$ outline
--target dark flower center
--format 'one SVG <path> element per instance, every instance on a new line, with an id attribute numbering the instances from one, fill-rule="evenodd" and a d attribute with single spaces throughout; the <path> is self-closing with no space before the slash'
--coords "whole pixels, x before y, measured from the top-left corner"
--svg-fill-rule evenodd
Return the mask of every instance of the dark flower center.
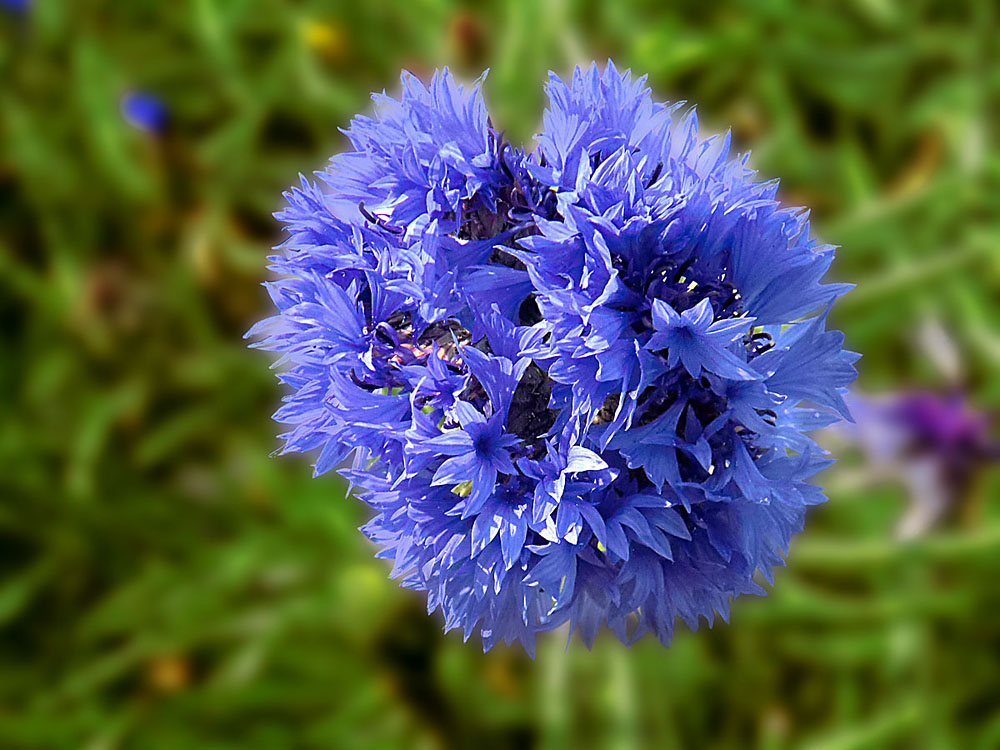
<path id="1" fill-rule="evenodd" d="M 496 449 L 495 442 L 491 434 L 487 432 L 483 432 L 474 439 L 474 449 L 479 456 L 488 457 L 492 455 Z"/>

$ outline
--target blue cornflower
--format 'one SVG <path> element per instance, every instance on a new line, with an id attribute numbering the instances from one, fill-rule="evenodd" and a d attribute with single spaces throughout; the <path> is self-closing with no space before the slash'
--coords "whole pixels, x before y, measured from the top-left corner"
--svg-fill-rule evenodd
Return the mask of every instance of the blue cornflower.
<path id="1" fill-rule="evenodd" d="M 0 0 L 0 6 L 9 11 L 15 13 L 23 13 L 27 11 L 32 4 L 32 0 Z"/>
<path id="2" fill-rule="evenodd" d="M 123 117 L 129 124 L 138 129 L 151 133 L 160 133 L 166 128 L 169 118 L 168 110 L 162 99 L 151 93 L 140 91 L 129 91 L 122 95 L 120 102 L 120 110 Z"/>
<path id="3" fill-rule="evenodd" d="M 824 329 L 829 306 L 849 286 L 821 283 L 834 251 L 811 240 L 806 213 L 777 203 L 775 182 L 755 182 L 745 156 L 730 156 L 728 137 L 700 138 L 694 111 L 654 102 L 643 81 L 608 67 L 577 69 L 569 83 L 551 75 L 543 131 L 533 153 L 507 144 L 488 118 L 478 82 L 467 90 L 443 70 L 426 87 L 407 73 L 399 100 L 378 93 L 373 116 L 357 117 L 345 131 L 354 149 L 333 158 L 317 184 L 305 179 L 285 195 L 287 239 L 270 261 L 279 279 L 267 285 L 278 313 L 250 330 L 258 346 L 281 353 L 288 396 L 275 418 L 287 425 L 284 451 L 317 451 L 316 474 L 337 468 L 375 513 L 364 529 L 406 587 L 426 591 L 429 609 L 442 611 L 446 627 L 481 636 L 485 649 L 502 640 L 533 648 L 535 634 L 568 622 L 589 644 L 604 625 L 628 643 L 650 630 L 666 644 L 678 616 L 694 629 L 701 617 L 726 616 L 733 596 L 762 592 L 755 573 L 770 577 L 810 506 L 825 499 L 808 479 L 830 462 L 806 432 L 848 416 L 842 395 L 855 376 L 855 355 L 842 349 L 843 335 Z"/>

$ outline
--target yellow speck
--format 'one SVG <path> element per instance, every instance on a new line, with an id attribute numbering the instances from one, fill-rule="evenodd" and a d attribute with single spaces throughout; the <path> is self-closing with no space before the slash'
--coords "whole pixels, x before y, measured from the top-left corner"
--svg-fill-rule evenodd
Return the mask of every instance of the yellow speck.
<path id="1" fill-rule="evenodd" d="M 155 690 L 162 693 L 174 693 L 184 688 L 189 684 L 191 677 L 190 662 L 182 655 L 167 654 L 156 657 L 148 664 L 146 676 L 148 684 Z"/>
<path id="2" fill-rule="evenodd" d="M 323 56 L 332 59 L 339 60 L 346 57 L 348 46 L 347 36 L 343 28 L 335 23 L 310 20 L 305 20 L 301 26 L 302 38 L 308 47 Z"/>
<path id="3" fill-rule="evenodd" d="M 473 485 L 472 479 L 461 483 L 452 488 L 452 493 L 462 497 L 468 497 L 471 493 Z"/>

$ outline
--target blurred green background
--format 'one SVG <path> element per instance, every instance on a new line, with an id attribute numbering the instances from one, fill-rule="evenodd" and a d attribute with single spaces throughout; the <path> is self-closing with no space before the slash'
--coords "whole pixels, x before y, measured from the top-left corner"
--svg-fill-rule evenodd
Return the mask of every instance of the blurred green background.
<path id="1" fill-rule="evenodd" d="M 0 747 L 5 748 L 573 748 L 1000 748 L 1000 482 L 996 469 L 984 472 L 962 495 L 958 517 L 905 544 L 894 533 L 909 500 L 902 484 L 870 481 L 857 450 L 822 477 L 833 500 L 814 511 L 770 597 L 737 602 L 731 625 L 680 633 L 669 650 L 646 640 L 630 650 L 602 637 L 591 653 L 561 633 L 541 639 L 537 659 L 500 647 L 486 655 L 424 614 L 421 598 L 397 587 L 358 531 L 366 512 L 332 477 L 313 481 L 305 459 L 274 459 L 278 390 L 266 356 L 246 350 L 240 335 L 266 311 L 264 257 L 281 236 L 272 217 L 283 189 L 345 145 L 336 128 L 367 107 L 369 90 L 394 89 L 401 66 L 422 75 L 445 63 L 469 78 L 490 66 L 486 90 L 494 121 L 514 139 L 530 139 L 540 123 L 544 74 L 597 58 L 646 74 L 658 97 L 696 101 L 705 128 L 733 127 L 735 140 L 765 177 L 780 176 L 787 201 L 812 206 L 817 236 L 841 246 L 833 275 L 859 285 L 834 311 L 852 349 L 862 352 L 860 387 L 874 393 L 910 387 L 960 388 L 982 410 L 1000 405 L 1000 10 L 993 0 L 686 3 L 509 0 L 485 6 L 436 0 L 336 2 L 257 0 L 177 0 L 167 3 L 36 0 L 20 11 L 0 1 Z M 121 118 L 118 99 L 130 88 L 160 96 L 172 122 L 164 134 L 143 133 Z M 960 355 L 962 375 L 949 381 L 919 335 L 929 321 Z"/>

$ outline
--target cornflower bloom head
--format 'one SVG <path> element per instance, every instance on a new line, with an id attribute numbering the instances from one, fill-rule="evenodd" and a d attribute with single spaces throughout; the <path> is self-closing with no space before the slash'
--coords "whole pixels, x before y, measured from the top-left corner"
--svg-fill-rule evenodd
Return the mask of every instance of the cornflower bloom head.
<path id="1" fill-rule="evenodd" d="M 127 91 L 120 99 L 120 111 L 123 117 L 131 126 L 149 133 L 160 133 L 165 130 L 169 122 L 169 113 L 165 104 L 159 97 L 151 93 L 142 91 Z"/>
<path id="2" fill-rule="evenodd" d="M 429 611 L 441 610 L 446 628 L 479 634 L 486 649 L 501 640 L 533 649 L 535 634 L 568 622 L 589 645 L 604 624 L 626 643 L 651 630 L 667 644 L 677 617 L 696 628 L 700 617 L 726 616 L 733 596 L 762 592 L 754 572 L 768 577 L 802 523 L 806 507 L 825 498 L 807 479 L 830 461 L 804 432 L 848 416 L 841 394 L 855 376 L 855 355 L 842 350 L 843 335 L 825 329 L 827 310 L 846 285 L 819 283 L 833 259 L 832 248 L 811 240 L 806 212 L 776 202 L 776 182 L 756 182 L 745 157 L 729 155 L 729 137 L 701 138 L 693 110 L 654 102 L 643 82 L 609 65 L 576 71 L 568 83 L 551 75 L 543 130 L 532 153 L 508 144 L 490 121 L 477 83 L 466 90 L 445 69 L 426 87 L 406 73 L 400 98 L 375 94 L 375 115 L 356 117 L 346 132 L 354 150 L 335 156 L 317 183 L 305 179 L 286 194 L 288 205 L 278 216 L 289 233 L 271 268 L 281 279 L 268 285 L 278 313 L 249 331 L 261 347 L 280 352 L 288 367 L 279 376 L 290 390 L 275 418 L 287 424 L 284 451 L 317 451 L 316 474 L 338 467 L 375 514 L 364 530 L 406 586 L 426 592 Z"/>

